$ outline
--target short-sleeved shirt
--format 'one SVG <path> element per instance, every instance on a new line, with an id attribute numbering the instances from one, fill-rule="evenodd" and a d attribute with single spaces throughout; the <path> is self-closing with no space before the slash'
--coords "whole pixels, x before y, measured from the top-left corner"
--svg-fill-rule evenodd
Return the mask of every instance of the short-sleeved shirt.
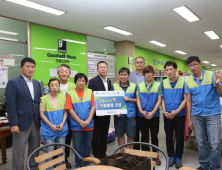
<path id="1" fill-rule="evenodd" d="M 151 91 L 153 84 L 154 80 L 150 86 L 146 84 L 145 80 L 144 83 L 145 83 L 148 93 Z M 158 96 L 163 96 L 163 94 L 161 86 L 159 86 L 158 91 Z M 140 97 L 140 95 L 139 84 L 137 87 L 137 91 L 136 96 L 139 97 Z"/>
<path id="2" fill-rule="evenodd" d="M 202 82 L 203 77 L 205 72 L 206 71 L 202 70 L 202 74 L 200 79 L 198 79 L 192 74 L 193 77 L 195 82 L 200 86 Z M 187 94 L 191 94 L 191 92 L 187 84 L 185 82 L 184 88 L 185 86 L 185 93 Z M 209 116 L 209 114 L 205 113 L 203 111 L 199 114 L 197 115 L 199 116 Z M 214 84 L 215 71 L 213 74 L 212 82 L 214 87 L 216 87 L 215 82 Z M 221 86 L 221 81 L 220 84 Z M 220 114 L 219 112 L 218 114 Z"/>
<path id="3" fill-rule="evenodd" d="M 172 86 L 173 90 L 176 85 L 178 81 L 178 77 L 177 80 L 173 82 L 170 82 L 171 88 Z M 163 94 L 164 96 L 164 85 L 162 80 L 161 85 Z M 183 88 L 183 94 L 185 90 L 185 85 Z"/>
<path id="4" fill-rule="evenodd" d="M 125 93 L 126 93 L 127 88 L 131 85 L 130 84 L 129 81 L 128 81 L 126 86 L 124 88 L 121 84 L 121 82 L 119 82 L 119 86 L 122 88 Z M 134 93 L 136 97 L 136 93 L 137 87 L 136 85 Z M 112 84 L 111 91 L 114 91 L 114 88 Z"/>
<path id="5" fill-rule="evenodd" d="M 71 96 L 68 94 L 67 93 L 66 100 L 66 104 L 65 109 L 68 110 L 72 109 L 74 110 L 73 108 Z M 81 101 L 82 101 L 84 95 L 84 91 L 80 91 L 76 89 L 75 89 L 77 94 Z M 88 128 L 87 127 L 82 130 L 70 130 L 73 131 L 77 132 L 82 131 L 89 131 L 94 129 L 94 127 Z M 91 106 L 95 106 L 95 104 L 93 92 L 92 91 L 91 98 Z"/>
<path id="6" fill-rule="evenodd" d="M 137 85 L 138 85 L 144 81 L 145 81 L 145 78 L 143 74 L 141 74 L 141 75 L 136 72 L 137 81 Z"/>

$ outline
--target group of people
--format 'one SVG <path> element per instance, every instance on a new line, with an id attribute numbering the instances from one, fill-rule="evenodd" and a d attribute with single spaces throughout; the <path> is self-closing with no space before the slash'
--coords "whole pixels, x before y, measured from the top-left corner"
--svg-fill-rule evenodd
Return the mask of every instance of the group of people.
<path id="1" fill-rule="evenodd" d="M 91 147 L 94 156 L 100 159 L 106 157 L 107 143 L 107 138 L 110 121 L 110 116 L 96 116 L 95 111 L 95 104 L 93 91 L 116 91 L 123 90 L 125 93 L 124 99 L 127 107 L 127 114 L 114 115 L 115 134 L 118 139 L 118 144 L 121 145 L 125 143 L 125 133 L 127 137 L 127 142 L 140 141 L 140 130 L 141 132 L 141 142 L 151 143 L 158 146 L 158 139 L 160 116 L 160 106 L 162 106 L 164 124 L 164 128 L 166 135 L 166 146 L 169 159 L 169 166 L 182 167 L 182 159 L 184 147 L 184 137 L 183 133 L 185 126 L 185 119 L 186 115 L 185 108 L 186 104 L 190 128 L 195 131 L 198 148 L 200 154 L 199 159 L 200 166 L 198 169 L 204 170 L 211 169 L 215 170 L 221 168 L 221 146 L 220 142 L 221 134 L 221 109 L 219 96 L 222 96 L 221 75 L 216 72 L 201 70 L 202 63 L 197 56 L 191 56 L 186 61 L 187 66 L 193 74 L 185 80 L 177 75 L 177 64 L 173 61 L 168 61 L 163 65 L 168 77 L 159 83 L 154 80 L 154 68 L 150 65 L 145 66 L 145 60 L 142 56 L 134 59 L 136 71 L 131 73 L 129 69 L 124 67 L 119 70 L 119 80 L 112 85 L 110 80 L 106 76 L 108 72 L 108 66 L 106 62 L 100 61 L 97 65 L 98 76 L 91 79 L 88 84 L 88 79 L 86 75 L 82 73 L 75 74 L 74 83 L 67 82 L 72 72 L 70 68 L 67 64 L 62 64 L 57 68 L 57 72 L 59 79 L 55 78 L 50 79 L 48 83 L 50 93 L 42 97 L 40 83 L 32 78 L 35 70 L 36 62 L 31 58 L 24 58 L 21 62 L 21 68 L 22 75 L 9 81 L 6 88 L 6 93 L 7 111 L 13 137 L 12 152 L 12 170 L 22 170 L 24 162 L 24 154 L 27 141 L 28 141 L 28 154 L 31 154 L 40 144 L 40 124 L 42 131 L 42 135 L 45 144 L 58 143 L 65 143 L 70 145 L 72 137 L 74 142 L 74 146 L 80 156 L 84 158 L 90 156 Z M 71 165 L 68 160 L 69 154 L 69 150 L 64 149 L 66 167 L 71 169 Z M 80 167 L 82 160 L 76 156 L 75 158 L 76 168 Z M 140 150 L 140 145 L 129 146 L 129 148 Z M 173 138 L 174 132 L 176 137 L 176 150 L 174 150 L 174 145 Z M 150 147 L 142 146 L 141 150 L 150 151 Z M 45 148 L 47 152 L 54 150 L 54 146 Z M 158 155 L 155 163 L 160 166 L 161 162 Z M 35 169 L 34 159 L 30 161 L 30 166 Z M 208 148 L 207 141 L 210 141 L 210 149 Z M 120 150 L 124 153 L 124 147 Z M 86 162 L 85 166 L 90 165 Z M 158 151 L 153 149 L 154 152 Z"/>

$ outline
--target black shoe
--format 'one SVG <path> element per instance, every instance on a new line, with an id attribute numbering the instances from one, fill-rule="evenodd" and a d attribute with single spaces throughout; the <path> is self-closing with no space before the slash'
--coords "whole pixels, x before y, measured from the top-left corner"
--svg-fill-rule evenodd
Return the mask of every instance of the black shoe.
<path id="1" fill-rule="evenodd" d="M 71 165 L 68 161 L 67 157 L 65 160 L 66 167 L 67 169 L 71 169 L 72 166 Z"/>
<path id="2" fill-rule="evenodd" d="M 200 167 L 196 169 L 203 170 L 207 170 L 201 167 Z"/>

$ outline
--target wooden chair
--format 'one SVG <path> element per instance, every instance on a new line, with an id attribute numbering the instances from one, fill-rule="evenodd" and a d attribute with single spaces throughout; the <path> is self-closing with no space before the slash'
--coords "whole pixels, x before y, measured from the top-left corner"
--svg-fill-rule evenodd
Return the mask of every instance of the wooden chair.
<path id="1" fill-rule="evenodd" d="M 140 142 L 130 142 L 132 143 L 127 143 L 120 146 L 114 151 L 112 155 L 116 153 L 120 148 L 125 147 L 131 145 L 143 145 L 151 147 L 157 149 L 157 151 L 159 151 L 164 155 L 166 159 L 166 163 L 165 170 L 168 170 L 169 168 L 169 162 L 167 154 L 162 150 L 158 147 L 154 145 L 148 143 Z M 157 152 L 153 152 L 137 150 L 125 148 L 125 153 L 129 153 L 130 155 L 134 155 L 138 156 L 147 157 L 152 159 L 152 158 L 156 159 L 158 155 L 158 153 Z M 156 164 L 156 162 L 155 161 L 151 161 L 151 168 L 152 166 L 154 170 L 155 170 Z"/>
<path id="2" fill-rule="evenodd" d="M 45 161 L 45 160 L 53 157 L 54 156 L 62 154 L 64 152 L 62 147 L 60 148 L 55 150 L 48 153 L 46 153 L 42 155 L 35 157 L 34 160 L 39 170 L 44 170 L 57 164 L 61 162 L 63 162 L 63 165 L 60 165 L 60 166 L 53 169 L 54 170 L 66 170 L 65 159 L 64 155 L 45 163 L 38 165 L 40 162 Z M 30 170 L 30 168 L 29 163 L 31 158 L 33 158 L 33 155 L 38 151 L 49 146 L 56 146 L 56 145 L 68 147 L 70 149 L 81 159 L 83 160 L 83 162 L 81 166 L 84 166 L 82 165 L 86 162 L 94 163 L 92 164 L 98 165 L 101 163 L 99 159 L 90 157 L 84 158 L 81 157 L 74 148 L 70 147 L 69 145 L 57 143 L 53 143 L 55 144 L 50 144 L 42 146 L 38 148 L 30 154 L 27 160 L 27 169 Z"/>
<path id="3" fill-rule="evenodd" d="M 179 170 L 196 170 L 198 169 L 187 167 L 183 167 L 179 168 Z"/>

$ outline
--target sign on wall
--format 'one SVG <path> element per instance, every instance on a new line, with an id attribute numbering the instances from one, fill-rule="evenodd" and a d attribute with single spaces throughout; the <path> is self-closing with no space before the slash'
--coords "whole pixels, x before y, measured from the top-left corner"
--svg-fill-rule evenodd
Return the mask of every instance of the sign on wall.
<path id="1" fill-rule="evenodd" d="M 99 61 L 105 61 L 108 65 L 108 72 L 107 77 L 110 78 L 115 78 L 115 57 L 113 55 L 109 55 L 94 53 L 89 53 L 87 54 L 88 66 L 88 75 L 89 79 L 94 77 L 98 75 L 97 69 L 97 65 Z"/>
<path id="2" fill-rule="evenodd" d="M 6 67 L 0 67 L 0 88 L 6 88 L 6 87 L 8 80 L 8 68 Z"/>

